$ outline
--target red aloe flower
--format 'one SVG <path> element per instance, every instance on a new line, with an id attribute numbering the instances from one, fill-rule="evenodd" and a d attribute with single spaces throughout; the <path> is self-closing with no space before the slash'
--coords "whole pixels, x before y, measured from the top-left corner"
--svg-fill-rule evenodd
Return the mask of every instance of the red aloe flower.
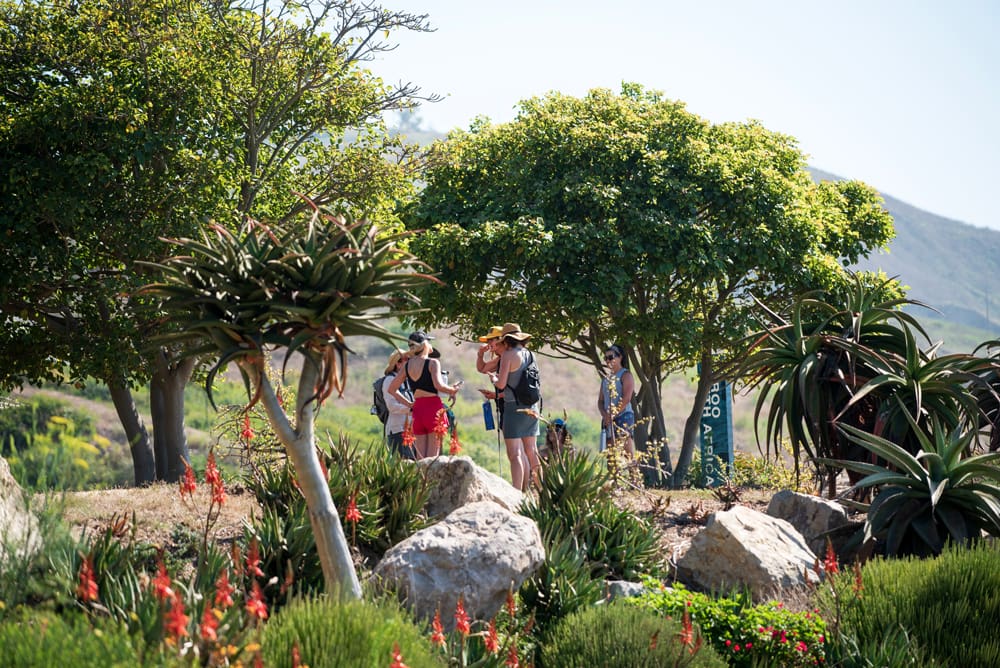
<path id="1" fill-rule="evenodd" d="M 264 573 L 260 567 L 260 562 L 259 547 L 256 538 L 253 538 L 249 547 L 246 559 L 246 573 L 259 577 L 263 577 Z"/>
<path id="2" fill-rule="evenodd" d="M 839 566 L 837 556 L 832 545 L 832 541 L 828 539 L 826 552 L 823 565 L 825 571 L 827 575 L 833 575 L 839 573 Z"/>
<path id="3" fill-rule="evenodd" d="M 158 561 L 158 570 L 157 575 L 153 578 L 152 583 L 155 597 L 162 603 L 169 598 L 173 598 L 175 594 L 171 587 L 171 579 L 162 560 L 162 559 Z"/>
<path id="4" fill-rule="evenodd" d="M 864 588 L 863 584 L 861 567 L 859 562 L 855 562 L 853 566 L 854 582 L 852 586 L 852 590 L 856 598 L 862 598 L 862 592 Z"/>
<path id="5" fill-rule="evenodd" d="M 461 452 L 462 448 L 459 440 L 457 434 L 457 428 L 452 432 L 450 441 L 449 454 L 453 456 L 457 455 Z"/>
<path id="6" fill-rule="evenodd" d="M 465 610 L 462 597 L 460 596 L 456 605 L 454 616 L 456 624 L 455 625 L 455 629 L 460 632 L 463 636 L 467 636 L 470 632 L 470 620 Z"/>
<path id="7" fill-rule="evenodd" d="M 431 643 L 442 646 L 442 647 L 447 643 L 443 632 L 443 628 L 440 617 L 440 609 L 436 610 L 434 618 L 432 622 L 432 628 Z"/>
<path id="8" fill-rule="evenodd" d="M 399 647 L 398 643 L 395 643 L 393 648 L 392 655 L 392 663 L 390 664 L 390 668 L 409 668 L 403 661 L 402 655 Z"/>
<path id="9" fill-rule="evenodd" d="M 214 604 L 225 609 L 232 606 L 234 603 L 232 595 L 235 590 L 233 586 L 230 584 L 228 571 L 224 571 L 215 582 L 215 589 Z"/>
<path id="10" fill-rule="evenodd" d="M 688 610 L 685 608 L 682 619 L 682 625 L 679 637 L 681 644 L 686 647 L 692 647 L 694 638 L 693 627 Z"/>
<path id="11" fill-rule="evenodd" d="M 202 617 L 199 629 L 199 633 L 202 638 L 207 640 L 216 641 L 218 638 L 217 632 L 219 624 L 219 620 L 213 609 L 206 605 Z"/>
<path id="12" fill-rule="evenodd" d="M 192 497 L 197 488 L 197 483 L 194 472 L 187 460 L 182 460 L 185 468 L 184 474 L 180 482 L 180 495 L 182 500 L 185 496 Z"/>
<path id="13" fill-rule="evenodd" d="M 183 602 L 179 596 L 175 595 L 170 598 L 170 605 L 169 609 L 164 617 L 164 630 L 168 638 L 179 639 L 180 637 L 188 635 L 187 626 L 189 618 L 184 612 Z"/>
<path id="14" fill-rule="evenodd" d="M 516 644 L 512 644 L 509 651 L 504 665 L 508 668 L 519 668 L 520 665 L 517 653 L 517 648 Z"/>
<path id="15" fill-rule="evenodd" d="M 516 612 L 516 603 L 512 591 L 508 590 L 506 601 L 506 606 L 507 612 L 512 621 L 515 618 Z"/>
<path id="16" fill-rule="evenodd" d="M 653 633 L 650 639 L 649 647 L 649 651 L 651 652 L 655 651 L 658 645 L 658 641 L 659 629 Z"/>
<path id="17" fill-rule="evenodd" d="M 244 417 L 243 428 L 241 432 L 241 436 L 243 440 L 248 442 L 254 438 L 255 434 L 251 426 L 250 418 L 249 414 L 245 414 Z"/>
<path id="18" fill-rule="evenodd" d="M 214 451 L 209 453 L 206 468 L 205 476 L 206 482 L 210 484 L 212 492 L 212 503 L 220 506 L 225 503 L 226 497 L 224 482 L 216 464 Z"/>
<path id="19" fill-rule="evenodd" d="M 292 656 L 292 668 L 301 668 L 301 656 L 298 644 L 297 642 L 294 642 L 291 652 Z"/>
<path id="20" fill-rule="evenodd" d="M 449 425 L 445 409 L 441 408 L 437 412 L 433 429 L 433 433 L 439 437 L 443 438 L 443 437 L 448 431 Z"/>
<path id="21" fill-rule="evenodd" d="M 362 520 L 362 516 L 356 504 L 356 491 L 351 497 L 348 504 L 345 515 L 345 520 L 356 524 L 358 522 Z"/>
<path id="22" fill-rule="evenodd" d="M 409 417 L 407 417 L 404 424 L 404 429 L 402 441 L 404 446 L 409 448 L 413 446 L 415 442 L 415 437 L 413 433 L 411 421 Z"/>
<path id="23" fill-rule="evenodd" d="M 268 611 L 266 603 L 263 599 L 262 591 L 258 582 L 254 580 L 251 593 L 246 603 L 245 609 L 251 616 L 263 620 L 268 618 Z"/>
<path id="24" fill-rule="evenodd" d="M 79 583 L 76 589 L 77 597 L 84 601 L 92 601 L 98 599 L 98 585 L 94 577 L 92 558 L 89 554 L 81 564 L 79 572 Z"/>
<path id="25" fill-rule="evenodd" d="M 489 653 L 494 654 L 499 651 L 499 640 L 495 622 L 495 618 L 490 621 L 487 632 L 484 638 L 484 646 Z"/>

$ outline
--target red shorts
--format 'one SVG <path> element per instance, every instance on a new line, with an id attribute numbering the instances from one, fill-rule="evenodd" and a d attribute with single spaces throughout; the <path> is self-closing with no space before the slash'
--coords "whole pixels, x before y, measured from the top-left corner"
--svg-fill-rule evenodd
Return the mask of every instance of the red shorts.
<path id="1" fill-rule="evenodd" d="M 433 433 L 439 411 L 444 409 L 444 405 L 439 396 L 434 396 L 426 397 L 417 397 L 414 402 L 412 410 L 412 429 L 414 435 L 425 435 Z"/>

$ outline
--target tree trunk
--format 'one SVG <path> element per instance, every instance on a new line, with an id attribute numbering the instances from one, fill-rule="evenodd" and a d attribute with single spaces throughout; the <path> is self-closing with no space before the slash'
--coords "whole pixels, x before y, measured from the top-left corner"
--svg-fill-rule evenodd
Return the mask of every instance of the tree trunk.
<path id="1" fill-rule="evenodd" d="M 252 367 L 246 367 L 253 383 L 259 387 L 260 399 L 265 408 L 274 431 L 285 447 L 307 505 L 327 592 L 343 599 L 361 599 L 361 588 L 337 509 L 333 503 L 328 482 L 322 471 L 315 446 L 314 417 L 316 408 L 315 401 L 310 399 L 315 393 L 318 361 L 304 360 L 298 389 L 295 428 L 290 425 L 265 374 Z"/>
<path id="2" fill-rule="evenodd" d="M 700 429 L 701 419 L 707 397 L 712 384 L 716 381 L 712 357 L 710 353 L 703 352 L 701 360 L 698 382 L 692 408 L 685 422 L 682 445 L 678 458 L 678 462 L 673 474 L 672 487 L 677 488 L 684 484 L 695 449 L 700 444 Z"/>
<path id="3" fill-rule="evenodd" d="M 134 469 L 134 481 L 136 486 L 144 486 L 153 482 L 156 477 L 156 464 L 153 449 L 144 423 L 136 408 L 131 390 L 127 385 L 116 380 L 107 382 L 112 400 L 128 441 Z"/>
<path id="4" fill-rule="evenodd" d="M 651 487 L 661 487 L 669 483 L 672 466 L 671 462 L 669 444 L 666 438 L 665 424 L 660 387 L 656 382 L 650 382 L 644 378 L 641 387 L 636 394 L 637 422 L 634 434 L 634 441 L 637 452 L 642 454 L 640 468 L 643 474 L 644 484 Z"/>
<path id="5" fill-rule="evenodd" d="M 157 354 L 157 362 L 150 388 L 151 412 L 153 424 L 153 433 L 157 479 L 172 482 L 178 481 L 184 473 L 184 462 L 189 460 L 184 418 L 184 391 L 193 371 L 194 361 L 191 357 L 172 364 L 164 351 Z"/>

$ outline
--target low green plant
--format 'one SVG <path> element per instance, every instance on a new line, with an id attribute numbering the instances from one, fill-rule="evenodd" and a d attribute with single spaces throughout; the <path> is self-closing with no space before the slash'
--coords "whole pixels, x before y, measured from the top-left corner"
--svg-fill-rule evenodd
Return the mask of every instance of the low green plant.
<path id="1" fill-rule="evenodd" d="M 954 545 L 947 546 L 939 556 L 930 558 L 876 559 L 868 562 L 855 573 L 845 572 L 836 576 L 838 589 L 857 589 L 857 605 L 840 605 L 840 631 L 860 648 L 878 647 L 883 638 L 895 633 L 904 633 L 912 646 L 916 646 L 925 663 L 908 665 L 989 666 L 1000 666 L 1000 638 L 996 634 L 996 620 L 1000 618 L 1000 548 L 995 543 L 981 542 L 965 548 Z M 837 600 L 830 589 L 820 588 L 817 599 L 824 616 L 831 618 L 836 614 Z"/>
<path id="2" fill-rule="evenodd" d="M 607 668 L 678 667 L 721 667 L 727 664 L 711 647 L 700 643 L 696 629 L 690 626 L 686 630 L 683 622 L 670 619 L 636 607 L 611 603 L 588 607 L 567 616 L 551 630 L 541 648 L 539 664 L 541 668 L 582 668 L 596 666 Z"/>
<path id="3" fill-rule="evenodd" d="M 580 545 L 573 537 L 564 537 L 557 540 L 547 533 L 542 533 L 546 549 L 546 558 L 534 574 L 523 583 L 519 591 L 519 597 L 534 617 L 540 633 L 543 637 L 548 630 L 567 615 L 600 601 L 604 594 L 604 582 L 592 574 Z"/>
<path id="4" fill-rule="evenodd" d="M 699 626 L 707 643 L 714 647 L 733 666 L 777 665 L 790 667 L 812 665 L 825 660 L 826 624 L 817 612 L 797 612 L 786 609 L 782 603 L 773 601 L 761 604 L 754 604 L 749 594 L 716 597 L 688 590 L 678 582 L 669 588 L 651 579 L 646 579 L 647 590 L 643 595 L 626 600 L 627 604 L 652 610 L 660 614 L 679 619 L 686 613 Z"/>
<path id="5" fill-rule="evenodd" d="M 393 663 L 396 653 L 409 668 L 417 668 L 446 665 L 444 661 L 435 655 L 421 630 L 397 607 L 387 602 L 373 603 L 362 601 L 339 602 L 328 599 L 307 598 L 296 600 L 285 607 L 264 627 L 261 642 L 264 664 L 272 668 L 280 668 L 305 665 L 315 668 L 350 666 L 360 668 L 384 668 Z"/>
<path id="6" fill-rule="evenodd" d="M 757 456 L 737 450 L 734 454 L 731 476 L 724 476 L 727 481 L 736 487 L 766 490 L 787 490 L 804 491 L 807 486 L 801 478 L 797 479 L 794 468 L 787 467 L 780 456 Z M 686 479 L 686 484 L 696 488 L 701 485 L 702 474 L 700 453 L 694 453 Z M 725 471 L 724 465 L 720 462 L 716 470 Z"/>
<path id="7" fill-rule="evenodd" d="M 874 540 L 889 555 L 912 555 L 924 556 L 940 554 L 948 540 L 965 545 L 981 538 L 983 532 L 1000 537 L 1000 452 L 968 456 L 976 433 L 960 429 L 946 430 L 935 415 L 930 418 L 930 436 L 917 428 L 913 418 L 906 414 L 913 426 L 913 434 L 919 444 L 919 455 L 913 455 L 905 448 L 880 437 L 846 425 L 841 428 L 856 442 L 884 461 L 885 465 L 860 462 L 839 461 L 846 469 L 868 474 L 853 489 L 875 488 L 875 496 L 867 511 L 863 539 Z"/>
<path id="8" fill-rule="evenodd" d="M 160 662 L 143 663 L 135 646 L 136 640 L 130 636 L 126 627 L 116 623 L 106 622 L 95 628 L 89 618 L 79 613 L 58 615 L 50 611 L 35 609 L 25 609 L 17 617 L 0 624 L 0 646 L 2 650 L 2 664 L 8 668 L 40 668 L 48 666 L 71 666 L 75 668 L 132 668 L 139 665 L 181 665 L 179 661 L 174 663 Z"/>

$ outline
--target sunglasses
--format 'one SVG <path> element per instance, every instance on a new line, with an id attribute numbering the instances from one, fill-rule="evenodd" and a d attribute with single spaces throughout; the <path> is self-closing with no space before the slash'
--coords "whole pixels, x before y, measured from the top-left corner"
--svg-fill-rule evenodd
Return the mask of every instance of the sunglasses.
<path id="1" fill-rule="evenodd" d="M 619 357 L 617 354 L 609 354 L 604 356 L 604 360 L 606 361 L 610 361 Z"/>

